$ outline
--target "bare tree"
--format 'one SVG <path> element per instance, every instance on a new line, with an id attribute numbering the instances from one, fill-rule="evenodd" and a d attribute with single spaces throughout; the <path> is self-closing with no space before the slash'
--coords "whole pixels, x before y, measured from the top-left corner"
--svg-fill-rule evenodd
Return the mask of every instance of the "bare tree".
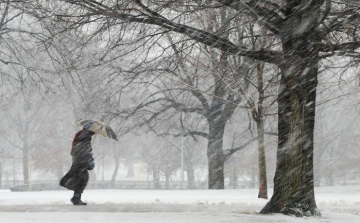
<path id="1" fill-rule="evenodd" d="M 154 103 L 168 103 L 168 105 L 150 118 L 149 123 L 163 113 L 170 109 L 174 109 L 179 112 L 198 113 L 208 122 L 208 133 L 189 130 L 186 134 L 203 136 L 209 140 L 208 148 L 209 172 L 209 188 L 214 189 L 220 189 L 224 188 L 224 181 L 223 166 L 226 159 L 232 154 L 243 147 L 232 148 L 224 154 L 222 138 L 226 123 L 230 118 L 241 101 L 241 94 L 233 90 L 231 86 L 235 87 L 244 83 L 243 93 L 248 86 L 245 76 L 247 75 L 250 66 L 243 62 L 239 56 L 231 57 L 227 56 L 224 52 L 215 50 L 211 48 L 202 48 L 203 55 L 207 54 L 212 64 L 210 70 L 212 74 L 212 81 L 211 86 L 203 86 L 204 93 L 197 90 L 199 82 L 191 77 L 192 73 L 190 70 L 197 66 L 195 60 L 182 61 L 183 47 L 180 43 L 180 49 L 174 41 L 170 35 L 166 35 L 168 43 L 169 41 L 175 57 L 168 61 L 178 64 L 179 69 L 173 67 L 162 69 L 162 73 L 176 77 L 178 82 L 183 83 L 184 92 L 190 92 L 193 96 L 200 104 L 199 108 L 185 108 L 183 102 L 179 103 L 175 101 L 172 95 L 167 95 L 161 100 L 156 99 L 137 106 L 135 111 L 146 107 Z M 104 118 L 112 114 L 118 113 L 117 108 L 118 101 L 112 97 L 113 93 L 102 89 L 111 89 L 108 84 L 104 86 L 101 78 L 81 72 L 86 78 L 79 78 L 81 84 L 79 87 L 85 105 L 83 110 L 90 115 L 100 116 Z M 213 31 L 226 24 L 232 15 L 223 10 L 218 17 L 215 12 L 209 17 L 214 23 L 205 22 L 205 28 Z M 113 73 L 118 72 L 122 73 L 127 72 L 137 77 L 139 73 L 148 72 L 147 67 L 141 71 L 134 72 L 133 70 L 124 71 L 124 69 L 112 69 L 109 73 L 102 71 L 103 76 L 108 76 L 106 80 L 114 82 Z M 64 17 L 60 15 L 58 16 L 61 29 L 63 24 L 72 24 Z M 107 64 L 111 64 L 109 67 L 113 66 L 114 61 L 109 61 L 107 56 L 110 53 L 106 52 L 102 60 L 107 60 Z M 62 37 L 64 32 L 69 33 L 66 25 L 65 28 L 61 33 L 60 37 Z M 213 93 L 208 94 L 206 88 L 210 87 Z M 67 49 L 59 52 L 63 55 L 69 51 Z M 99 104 L 106 105 L 104 109 L 99 109 Z M 228 35 L 227 28 L 222 33 L 222 35 Z M 232 67 L 233 71 L 229 73 L 228 66 Z M 75 66 L 85 67 L 76 62 Z M 160 69 L 152 69 L 153 74 Z M 205 62 L 199 66 L 208 66 Z M 184 64 L 185 63 L 191 63 L 190 67 Z M 243 79 L 243 80 L 235 81 L 231 79 Z M 177 89 L 175 94 L 183 90 Z M 85 52 L 80 43 L 81 51 Z M 88 35 L 90 40 L 94 35 Z M 191 47 L 191 42 L 185 47 Z M 154 98 L 154 93 L 148 98 Z M 202 72 L 208 72 L 204 68 Z M 170 91 L 165 88 L 164 92 Z M 57 46 L 58 42 L 53 44 Z M 99 29 L 103 31 L 103 27 Z M 133 82 L 132 78 L 129 82 Z"/>
<path id="2" fill-rule="evenodd" d="M 201 70 L 193 65 L 190 67 L 183 66 L 179 69 L 170 67 L 162 70 L 156 69 L 153 71 L 144 68 L 148 77 L 151 72 L 158 80 L 147 80 L 149 90 L 153 89 L 141 103 L 126 112 L 124 116 L 131 116 L 137 112 L 137 117 L 142 116 L 144 120 L 141 119 L 140 126 L 145 124 L 160 135 L 164 135 L 169 134 L 169 126 L 165 130 L 159 123 L 161 119 L 163 123 L 178 123 L 177 131 L 172 131 L 171 135 L 178 136 L 200 136 L 208 139 L 209 185 L 210 189 L 224 189 L 224 179 L 223 170 L 225 160 L 232 154 L 241 148 L 239 147 L 229 150 L 224 155 L 223 146 L 223 138 L 226 122 L 230 119 L 241 100 L 240 95 L 227 87 L 226 76 L 231 74 L 225 72 L 220 68 L 214 67 L 200 72 L 212 73 L 212 80 L 202 74 L 197 74 L 193 72 L 189 72 L 189 69 Z M 180 121 L 181 113 L 188 113 L 186 120 Z M 178 62 L 171 59 L 168 64 L 177 64 Z M 211 80 L 209 85 L 205 85 L 206 79 Z M 173 113 L 174 109 L 179 116 L 174 117 Z M 187 60 L 187 62 L 193 64 L 198 62 Z M 193 121 L 199 118 L 203 121 Z M 206 88 L 211 89 L 208 94 Z M 168 82 L 170 78 L 174 83 Z M 198 86 L 202 81 L 202 87 Z M 150 111 L 150 115 L 144 115 Z M 157 127 L 150 127 L 155 124 Z M 208 134 L 205 130 L 208 129 Z M 206 123 L 207 125 L 201 124 Z"/>
<path id="3" fill-rule="evenodd" d="M 14 147 L 12 148 L 21 150 L 22 156 L 23 172 L 23 176 L 24 184 L 29 184 L 29 161 L 31 148 L 34 144 L 35 140 L 35 134 L 39 129 L 44 122 L 45 118 L 41 121 L 38 120 L 38 116 L 41 112 L 41 107 L 44 101 L 40 99 L 41 100 L 34 100 L 32 92 L 26 91 L 26 94 L 20 94 L 17 98 L 19 104 L 13 104 L 5 111 L 5 115 L 8 121 L 2 123 L 9 129 L 0 136 L 4 139 Z M 47 117 L 44 114 L 43 118 Z"/>
<path id="4" fill-rule="evenodd" d="M 59 100 L 58 96 L 54 95 L 47 102 L 51 100 L 49 104 L 45 103 L 42 107 L 42 111 L 34 121 L 38 122 L 42 119 L 46 120 L 41 123 L 41 127 L 36 132 L 36 136 L 33 143 L 32 154 L 32 158 L 35 168 L 54 174 L 59 181 L 63 177 L 65 172 L 71 166 L 71 157 L 70 155 L 72 138 L 76 128 L 74 121 L 73 123 L 74 118 L 73 111 L 70 106 L 66 102 Z"/>
<path id="5" fill-rule="evenodd" d="M 273 115 L 277 112 L 274 111 L 274 104 L 276 104 L 277 98 L 275 87 L 277 87 L 279 77 L 276 71 L 272 70 L 270 65 L 260 61 L 252 63 L 254 64 L 253 75 L 251 75 L 251 84 L 255 90 L 255 96 L 248 92 L 244 92 L 240 87 L 239 91 L 243 96 L 250 111 L 252 118 L 256 124 L 258 139 L 259 169 L 259 192 L 258 197 L 267 199 L 267 172 L 266 167 L 265 144 L 265 134 L 277 135 L 276 133 L 270 132 L 265 132 L 265 122 L 266 116 Z M 249 37 L 252 48 L 271 49 L 276 44 L 274 37 L 264 31 L 259 33 L 264 38 L 258 38 L 254 33 L 254 29 L 259 28 L 254 24 L 249 23 L 248 28 Z"/>
<path id="6" fill-rule="evenodd" d="M 166 31 L 172 31 L 182 34 L 199 43 L 219 49 L 228 54 L 239 55 L 248 57 L 278 66 L 281 71 L 281 78 L 278 99 L 278 130 L 279 136 L 278 145 L 277 168 L 274 180 L 274 193 L 270 201 L 263 209 L 261 213 L 278 212 L 299 215 L 319 215 L 314 197 L 313 172 L 313 140 L 317 82 L 319 60 L 335 56 L 342 56 L 359 57 L 357 50 L 360 45 L 358 38 L 359 30 L 358 23 L 359 17 L 357 5 L 351 5 L 349 1 L 336 1 L 326 0 L 312 1 L 308 0 L 260 1 L 252 0 L 246 1 L 224 0 L 200 2 L 196 1 L 180 1 L 176 4 L 172 1 L 163 1 L 157 4 L 152 1 L 143 2 L 139 0 L 129 1 L 113 1 L 107 2 L 91 0 L 78 1 L 66 0 L 62 1 L 79 7 L 72 10 L 76 25 L 95 17 L 96 22 L 111 20 L 113 25 L 120 21 L 128 23 L 140 23 L 161 27 Z M 231 38 L 224 38 L 216 32 L 199 29 L 187 20 L 185 25 L 181 19 L 175 19 L 178 16 L 198 13 L 198 9 L 205 11 L 210 7 L 224 8 L 237 12 L 237 16 L 246 15 L 258 21 L 260 25 L 278 38 L 278 50 L 250 49 L 243 45 L 234 44 Z M 214 165 L 212 169 L 218 168 Z"/>
<path id="7" fill-rule="evenodd" d="M 170 176 L 174 174 L 178 170 L 180 166 L 180 154 L 178 150 L 173 148 L 175 146 L 164 138 L 158 137 L 150 133 L 142 136 L 143 141 L 138 144 L 140 145 L 139 149 L 140 159 L 145 161 L 153 175 L 153 180 L 155 189 L 160 189 L 160 178 L 162 174 L 165 178 L 165 189 L 170 189 Z"/>

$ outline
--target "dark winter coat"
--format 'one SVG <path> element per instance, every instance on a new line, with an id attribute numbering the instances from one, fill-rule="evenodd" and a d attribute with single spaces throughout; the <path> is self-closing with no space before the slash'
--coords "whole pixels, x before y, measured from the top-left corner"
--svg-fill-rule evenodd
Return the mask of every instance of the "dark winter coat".
<path id="1" fill-rule="evenodd" d="M 71 151 L 72 159 L 72 165 L 70 169 L 66 175 L 62 178 L 60 182 L 60 186 L 62 186 L 68 189 L 79 193 L 83 192 L 87 184 L 89 179 L 89 175 L 88 170 L 92 170 L 94 167 L 94 160 L 92 155 L 91 140 L 91 136 L 95 134 L 91 131 L 85 130 L 80 130 L 75 136 L 73 142 L 73 146 Z"/>

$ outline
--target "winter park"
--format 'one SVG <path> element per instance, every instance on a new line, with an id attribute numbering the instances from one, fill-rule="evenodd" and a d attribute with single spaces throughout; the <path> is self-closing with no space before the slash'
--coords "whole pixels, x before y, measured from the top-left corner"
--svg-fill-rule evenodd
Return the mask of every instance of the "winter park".
<path id="1" fill-rule="evenodd" d="M 94 223 L 102 222 L 213 223 L 223 222 L 360 223 L 360 2 L 356 0 L 83 0 L 0 0 L 0 223 L 59 222 Z"/>

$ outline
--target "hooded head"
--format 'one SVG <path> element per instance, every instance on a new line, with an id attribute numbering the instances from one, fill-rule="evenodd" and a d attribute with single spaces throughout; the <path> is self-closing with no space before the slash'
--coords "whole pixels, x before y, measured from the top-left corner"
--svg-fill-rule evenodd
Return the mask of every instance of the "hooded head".
<path id="1" fill-rule="evenodd" d="M 78 132 L 77 133 L 74 138 L 72 144 L 73 148 L 77 143 L 81 142 L 83 143 L 87 142 L 91 142 L 91 138 L 95 133 L 96 135 L 96 133 L 90 130 L 84 128 Z"/>

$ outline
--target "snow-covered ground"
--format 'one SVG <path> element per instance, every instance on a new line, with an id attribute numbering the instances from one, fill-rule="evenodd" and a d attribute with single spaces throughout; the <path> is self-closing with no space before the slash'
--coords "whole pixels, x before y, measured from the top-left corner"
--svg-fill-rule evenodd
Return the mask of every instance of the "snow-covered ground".
<path id="1" fill-rule="evenodd" d="M 258 213 L 268 200 L 257 199 L 257 190 L 248 189 L 234 190 L 172 190 L 168 191 L 146 190 L 85 190 L 82 200 L 88 202 L 88 206 L 73 206 L 69 200 L 72 195 L 72 191 L 12 192 L 0 189 L 0 223 L 26 223 L 30 222 L 63 223 L 93 223 L 104 222 L 108 223 L 123 222 L 189 223 L 250 222 L 302 222 L 311 223 L 315 222 L 354 223 L 360 223 L 360 186 L 347 186 L 342 187 L 330 187 L 316 188 L 316 198 L 318 206 L 323 216 L 319 218 L 298 218 L 278 214 L 262 215 Z"/>

